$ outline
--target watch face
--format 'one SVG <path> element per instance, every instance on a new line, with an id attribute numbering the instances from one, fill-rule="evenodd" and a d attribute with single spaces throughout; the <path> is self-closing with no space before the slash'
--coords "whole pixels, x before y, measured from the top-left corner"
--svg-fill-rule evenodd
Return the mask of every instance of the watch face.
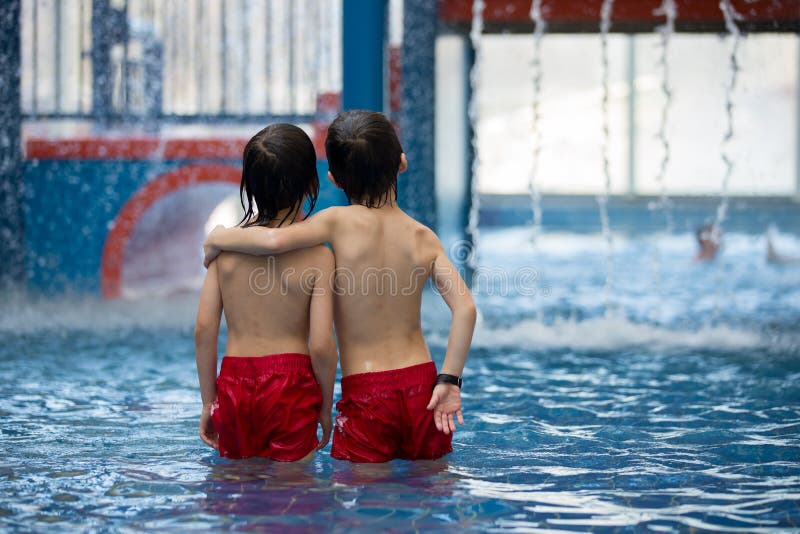
<path id="1" fill-rule="evenodd" d="M 436 383 L 445 383 L 455 385 L 461 389 L 462 383 L 462 378 L 447 374 L 438 374 Z"/>

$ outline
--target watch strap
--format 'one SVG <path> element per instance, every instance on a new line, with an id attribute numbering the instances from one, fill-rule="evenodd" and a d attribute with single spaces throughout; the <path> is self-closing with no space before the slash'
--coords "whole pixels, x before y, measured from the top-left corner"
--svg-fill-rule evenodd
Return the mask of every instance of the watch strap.
<path id="1" fill-rule="evenodd" d="M 463 382 L 462 378 L 454 375 L 448 374 L 438 374 L 436 381 L 437 385 L 442 383 L 456 385 L 460 389 L 461 389 Z"/>

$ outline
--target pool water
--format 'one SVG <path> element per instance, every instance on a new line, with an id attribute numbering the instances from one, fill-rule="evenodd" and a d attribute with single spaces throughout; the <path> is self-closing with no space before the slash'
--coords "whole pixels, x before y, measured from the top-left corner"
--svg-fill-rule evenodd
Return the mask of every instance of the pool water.
<path id="1" fill-rule="evenodd" d="M 68 529 L 261 529 L 357 531 L 431 529 L 460 531 L 711 530 L 762 532 L 800 529 L 800 266 L 771 266 L 766 263 L 763 236 L 729 235 L 719 262 L 708 265 L 694 263 L 692 235 L 617 237 L 611 290 L 605 292 L 605 251 L 599 236 L 552 234 L 533 247 L 522 228 L 485 232 L 482 264 L 511 274 L 532 267 L 536 273 L 535 293 L 495 276 L 477 296 L 481 317 L 465 375 L 464 408 L 466 423 L 455 433 L 454 453 L 437 462 L 354 465 L 330 459 L 329 447 L 306 466 L 276 464 L 261 460 L 222 461 L 197 436 L 199 405 L 192 342 L 194 294 L 153 301 L 103 303 L 90 299 L 7 296 L 0 319 L 0 528 L 25 530 Z M 425 329 L 436 360 L 443 354 L 448 322 L 446 309 L 431 291 L 424 301 Z M 800 250 L 799 240 L 783 233 L 777 242 L 788 252 Z"/>

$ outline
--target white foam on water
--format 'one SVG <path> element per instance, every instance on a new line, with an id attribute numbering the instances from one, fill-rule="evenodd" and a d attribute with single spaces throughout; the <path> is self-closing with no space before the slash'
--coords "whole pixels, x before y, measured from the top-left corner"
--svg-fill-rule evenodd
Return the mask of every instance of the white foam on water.
<path id="1" fill-rule="evenodd" d="M 193 328 L 199 294 L 192 292 L 166 298 L 129 300 L 130 299 L 106 300 L 96 296 L 63 296 L 51 298 L 31 298 L 22 294 L 6 295 L 0 304 L 0 334 L 29 334 L 51 331 L 67 331 L 88 330 L 102 332 L 137 329 L 156 329 L 161 328 L 172 329 Z"/>
<path id="2" fill-rule="evenodd" d="M 602 316 L 583 320 L 557 319 L 550 325 L 532 320 L 523 320 L 507 327 L 489 327 L 482 323 L 477 326 L 474 338 L 474 347 L 485 347 L 511 346 L 527 349 L 551 349 L 564 348 L 582 350 L 616 350 L 646 347 L 650 350 L 697 348 L 724 349 L 754 349 L 767 347 L 770 343 L 762 334 L 725 325 L 700 327 L 695 330 L 670 328 L 657 325 L 634 322 L 626 318 Z"/>
<path id="3" fill-rule="evenodd" d="M 627 318 L 611 316 L 579 320 L 560 318 L 546 324 L 532 319 L 524 319 L 512 325 L 501 327 L 489 327 L 485 321 L 479 321 L 474 335 L 474 347 L 517 347 L 523 349 L 540 349 L 617 350 L 641 347 L 652 349 L 705 348 L 720 349 L 754 349 L 767 347 L 771 342 L 760 333 L 726 325 L 702 326 L 695 330 L 670 328 L 653 324 L 635 322 Z M 105 301 L 97 297 L 65 298 L 50 300 L 30 300 L 20 297 L 5 298 L 0 308 L 0 334 L 28 334 L 65 331 L 129 331 L 135 329 L 191 329 L 194 324 L 198 295 L 188 293 L 164 299 L 150 299 Z M 430 342 L 446 342 L 446 338 L 437 332 L 427 334 Z M 442 314 L 434 313 L 432 319 L 447 319 Z"/>
<path id="4" fill-rule="evenodd" d="M 615 238 L 616 251 L 625 275 L 618 279 L 615 298 L 618 308 L 608 317 L 596 317 L 602 303 L 601 278 L 594 269 L 603 252 L 603 239 L 597 235 L 544 233 L 535 248 L 531 243 L 529 227 L 486 231 L 484 255 L 513 275 L 520 266 L 534 266 L 542 276 L 534 296 L 526 296 L 510 284 L 507 294 L 483 292 L 476 294 L 476 303 L 489 320 L 478 325 L 474 343 L 480 347 L 503 346 L 534 350 L 556 348 L 611 350 L 640 347 L 659 349 L 699 348 L 726 349 L 785 348 L 795 354 L 800 346 L 800 331 L 792 330 L 791 321 L 800 308 L 800 265 L 772 265 L 766 264 L 766 237 L 741 234 L 726 234 L 720 267 L 725 269 L 726 317 L 719 322 L 712 319 L 714 288 L 708 275 L 712 266 L 693 261 L 694 245 L 692 234 L 631 236 Z M 100 296 L 0 294 L 0 334 L 27 334 L 40 332 L 192 329 L 199 295 L 193 291 L 173 295 L 104 301 Z M 439 296 L 427 291 L 423 299 L 423 326 L 432 344 L 445 344 L 451 315 Z M 656 241 L 663 254 L 665 271 L 664 296 L 654 292 L 649 271 L 649 246 Z M 800 239 L 794 235 L 773 231 L 773 242 L 786 256 L 800 252 Z M 536 306 L 541 306 L 545 317 L 558 317 L 543 322 L 534 320 Z M 494 320 L 497 311 L 510 320 L 498 328 Z"/>
<path id="5" fill-rule="evenodd" d="M 530 229 L 526 227 L 513 227 L 511 228 L 484 230 L 486 238 L 483 249 L 489 257 L 517 256 L 528 253 L 536 253 L 547 256 L 568 257 L 589 253 L 596 254 L 603 253 L 606 247 L 601 234 L 579 234 L 564 232 L 546 232 L 542 234 L 536 248 L 529 242 Z M 614 234 L 615 250 L 622 254 L 638 252 L 643 254 L 642 244 L 653 244 L 658 246 L 664 254 L 691 260 L 696 252 L 696 240 L 692 232 L 669 234 L 654 234 L 632 238 L 618 233 Z M 721 258 L 728 256 L 744 256 L 761 259 L 766 258 L 767 235 L 766 229 L 764 234 L 757 235 L 736 233 L 725 234 L 722 238 Z M 773 245 L 783 254 L 800 257 L 800 238 L 793 234 L 771 230 Z"/>

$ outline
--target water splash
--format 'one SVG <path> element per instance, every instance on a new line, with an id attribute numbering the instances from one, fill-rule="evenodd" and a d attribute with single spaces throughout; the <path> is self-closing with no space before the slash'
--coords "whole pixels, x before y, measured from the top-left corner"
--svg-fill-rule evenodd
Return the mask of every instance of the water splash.
<path id="1" fill-rule="evenodd" d="M 523 320 L 508 326 L 492 326 L 481 323 L 477 325 L 473 345 L 480 348 L 501 346 L 520 347 L 535 350 L 560 349 L 617 351 L 644 348 L 648 350 L 679 350 L 692 349 L 715 350 L 746 350 L 767 349 L 776 342 L 760 332 L 726 325 L 703 325 L 697 328 L 691 328 L 642 323 L 624 316 L 596 317 L 582 320 L 566 317 L 556 317 L 553 321 Z"/>
<path id="2" fill-rule="evenodd" d="M 542 211 L 541 206 L 541 193 L 537 182 L 541 148 L 541 116 L 540 112 L 542 71 L 541 60 L 541 42 L 546 29 L 546 22 L 543 17 L 541 6 L 543 0 L 533 0 L 530 12 L 530 18 L 534 22 L 532 67 L 533 73 L 532 125 L 533 141 L 532 150 L 531 173 L 529 179 L 529 192 L 533 216 L 532 237 L 532 242 L 536 243 L 541 232 Z"/>
<path id="3" fill-rule="evenodd" d="M 610 73 L 608 47 L 608 38 L 611 26 L 611 17 L 613 10 L 614 0 L 604 0 L 601 7 L 601 20 L 600 24 L 601 38 L 602 86 L 602 125 L 603 137 L 602 144 L 604 187 L 602 193 L 597 196 L 600 218 L 602 235 L 606 245 L 606 252 L 604 292 L 607 313 L 609 308 L 611 293 L 613 286 L 613 237 L 611 233 L 610 221 L 608 211 L 608 202 L 611 190 L 610 155 L 610 129 L 609 124 L 610 120 L 609 105 L 610 84 L 609 79 Z"/>
<path id="4" fill-rule="evenodd" d="M 724 17 L 726 29 L 733 40 L 729 58 L 730 76 L 725 91 L 725 107 L 727 124 L 722 143 L 721 158 L 725 166 L 725 171 L 723 177 L 720 194 L 720 203 L 717 209 L 712 229 L 712 238 L 717 242 L 721 241 L 722 225 L 726 219 L 729 203 L 729 184 L 734 168 L 733 156 L 730 151 L 730 144 L 734 136 L 734 119 L 733 114 L 734 108 L 733 95 L 737 85 L 740 68 L 738 60 L 738 53 L 742 37 L 742 33 L 735 21 L 743 19 L 742 15 L 735 10 L 730 0 L 721 0 L 719 5 Z"/>
<path id="5" fill-rule="evenodd" d="M 467 259 L 468 266 L 472 269 L 476 269 L 478 264 L 479 228 L 480 200 L 478 188 L 478 171 L 480 167 L 480 162 L 477 130 L 479 119 L 479 105 L 477 94 L 479 87 L 482 37 L 484 23 L 483 18 L 483 13 L 486 5 L 484 0 L 474 0 L 472 8 L 472 22 L 469 36 L 474 54 L 473 62 L 470 73 L 470 80 L 471 96 L 468 109 L 468 114 L 472 132 L 471 144 L 473 152 L 473 157 L 471 167 L 471 200 L 468 218 L 467 232 L 472 243 L 472 250 Z"/>

